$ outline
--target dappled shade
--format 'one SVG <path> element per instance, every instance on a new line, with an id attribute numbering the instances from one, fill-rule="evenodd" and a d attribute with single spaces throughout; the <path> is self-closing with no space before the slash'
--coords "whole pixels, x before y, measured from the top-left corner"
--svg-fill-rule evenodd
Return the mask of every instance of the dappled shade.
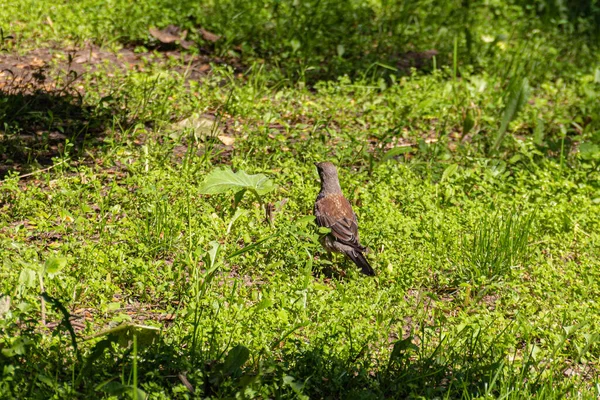
<path id="1" fill-rule="evenodd" d="M 28 77 L 23 77 L 8 75 L 0 88 L 0 178 L 12 170 L 22 173 L 29 172 L 33 169 L 52 165 L 53 159 L 68 158 L 76 159 L 83 156 L 86 147 L 93 147 L 101 143 L 103 134 L 112 122 L 117 110 L 83 104 L 82 95 L 74 86 L 78 75 L 74 72 L 66 73 L 67 82 L 59 86 L 47 79 L 46 69 L 37 69 Z"/>

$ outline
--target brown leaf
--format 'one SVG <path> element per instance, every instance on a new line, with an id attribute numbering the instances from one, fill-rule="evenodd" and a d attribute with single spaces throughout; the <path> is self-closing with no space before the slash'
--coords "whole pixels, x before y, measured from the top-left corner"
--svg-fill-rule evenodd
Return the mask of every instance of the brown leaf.
<path id="1" fill-rule="evenodd" d="M 194 46 L 195 42 L 186 40 L 184 39 L 187 37 L 188 31 L 186 30 L 181 31 L 181 28 L 174 25 L 169 25 L 164 29 L 160 30 L 153 27 L 148 30 L 151 35 L 162 43 L 166 44 L 175 43 L 179 43 L 183 48 L 188 49 Z"/>
<path id="2" fill-rule="evenodd" d="M 214 116 L 206 114 L 202 114 L 194 113 L 189 117 L 173 125 L 176 131 L 180 131 L 184 129 L 192 129 L 198 137 L 204 138 L 210 136 L 216 136 L 218 137 L 223 136 L 223 131 L 215 120 Z"/>
<path id="3" fill-rule="evenodd" d="M 41 59 L 37 57 L 34 57 L 32 61 L 30 63 L 31 66 L 36 67 L 41 67 L 45 65 L 45 62 Z"/>
<path id="4" fill-rule="evenodd" d="M 213 33 L 202 28 L 200 28 L 199 31 L 202 36 L 204 40 L 214 43 L 221 39 L 221 36 Z"/>
<path id="5" fill-rule="evenodd" d="M 155 28 L 151 28 L 150 27 L 149 32 L 152 36 L 158 40 L 163 43 L 173 43 L 179 40 L 180 40 L 180 38 L 167 32 L 159 30 Z"/>
<path id="6" fill-rule="evenodd" d="M 182 47 L 187 50 L 193 47 L 196 44 L 192 41 L 184 40 L 181 40 L 180 43 L 181 47 Z"/>
<path id="7" fill-rule="evenodd" d="M 227 146 L 230 146 L 234 144 L 235 140 L 233 137 L 224 135 L 219 135 L 217 136 L 220 141 Z"/>
<path id="8" fill-rule="evenodd" d="M 77 55 L 73 60 L 76 64 L 89 63 L 96 61 L 98 58 L 98 54 L 95 52 L 90 52 L 86 51 Z"/>
<path id="9" fill-rule="evenodd" d="M 89 61 L 89 57 L 88 57 L 85 55 L 80 55 L 76 57 L 72 60 L 77 64 L 80 64 L 85 63 Z"/>
<path id="10" fill-rule="evenodd" d="M 153 27 L 149 29 L 149 33 L 155 38 L 161 42 L 166 44 L 175 42 L 180 41 L 184 38 L 188 31 L 183 31 L 183 36 L 181 31 L 180 33 L 180 28 L 173 25 L 169 25 L 164 29 L 160 30 Z"/>

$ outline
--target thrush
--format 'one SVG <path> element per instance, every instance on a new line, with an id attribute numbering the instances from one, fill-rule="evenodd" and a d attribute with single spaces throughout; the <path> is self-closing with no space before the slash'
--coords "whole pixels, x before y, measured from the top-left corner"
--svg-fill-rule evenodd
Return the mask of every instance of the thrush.
<path id="1" fill-rule="evenodd" d="M 330 162 L 315 163 L 321 180 L 321 189 L 316 199 L 314 210 L 317 226 L 330 228 L 331 232 L 320 239 L 321 244 L 327 251 L 345 254 L 359 267 L 364 274 L 374 276 L 375 272 L 363 254 L 367 249 L 360 244 L 359 239 L 357 218 L 349 202 L 344 196 L 341 189 L 335 165 Z"/>

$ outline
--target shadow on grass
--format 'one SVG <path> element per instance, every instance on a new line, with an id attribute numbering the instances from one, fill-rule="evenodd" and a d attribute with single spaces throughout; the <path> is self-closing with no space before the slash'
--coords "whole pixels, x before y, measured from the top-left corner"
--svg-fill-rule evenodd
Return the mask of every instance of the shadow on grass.
<path id="1" fill-rule="evenodd" d="M 83 156 L 88 149 L 101 143 L 105 129 L 118 120 L 118 110 L 116 106 L 93 106 L 84 104 L 82 94 L 72 87 L 78 77 L 75 72 L 69 72 L 62 87 L 47 82 L 45 72 L 41 69 L 32 74 L 26 82 L 22 79 L 14 78 L 6 84 L 0 87 L 0 179 L 13 170 L 22 174 L 51 165 L 56 158 L 78 158 Z"/>
<path id="2" fill-rule="evenodd" d="M 511 394 L 515 398 L 552 394 L 551 398 L 562 398 L 575 388 L 563 383 L 560 371 L 539 369 L 525 349 L 523 360 L 518 364 L 507 361 L 510 357 L 495 340 L 483 342 L 479 328 L 467 327 L 456 334 L 439 336 L 440 343 L 423 344 L 421 334 L 396 341 L 388 356 L 375 356 L 380 351 L 364 337 L 356 347 L 341 351 L 336 347 L 349 339 L 341 335 L 325 335 L 310 345 L 300 339 L 289 340 L 285 349 L 274 348 L 253 353 L 243 345 L 227 344 L 226 351 L 219 347 L 225 343 L 212 343 L 212 352 L 206 348 L 192 356 L 187 337 L 182 342 L 157 337 L 151 345 L 138 338 L 137 352 L 132 342 L 104 336 L 82 357 L 69 346 L 69 339 L 60 334 L 60 328 L 53 332 L 64 339 L 49 353 L 25 343 L 21 354 L 9 354 L 6 347 L 0 355 L 0 362 L 6 366 L 0 384 L 0 395 L 28 393 L 24 398 L 47 398 L 59 393 L 87 398 L 99 394 L 120 396 L 138 390 L 138 396 L 185 398 L 254 398 L 384 399 L 389 398 L 494 398 Z M 40 340 L 40 333 L 33 329 L 26 335 L 31 339 Z"/>
<path id="3" fill-rule="evenodd" d="M 268 398 L 289 397 L 302 398 L 345 399 L 418 398 L 436 398 L 475 397 L 485 395 L 497 395 L 503 388 L 494 388 L 494 380 L 508 372 L 502 362 L 506 355 L 492 352 L 485 354 L 468 351 L 464 346 L 442 346 L 426 354 L 409 339 L 398 341 L 388 359 L 383 361 L 374 359 L 372 354 L 366 351 L 367 345 L 343 357 L 330 345 L 338 339 L 329 338 L 320 345 L 307 349 L 300 349 L 306 345 L 298 341 L 296 350 L 285 351 L 279 355 L 253 354 L 243 345 L 232 346 L 226 353 L 200 360 L 196 366 L 191 365 L 178 347 L 161 343 L 154 351 L 150 349 L 139 358 L 145 362 L 138 364 L 140 388 L 146 392 L 151 392 L 159 387 L 170 388 L 177 386 L 202 398 L 251 398 L 255 396 Z M 125 371 L 125 376 L 131 376 L 133 363 L 131 358 L 112 371 L 104 369 L 115 377 Z M 98 382 L 97 378 L 89 380 L 91 388 L 93 382 Z M 509 371 L 517 376 L 520 371 Z"/>

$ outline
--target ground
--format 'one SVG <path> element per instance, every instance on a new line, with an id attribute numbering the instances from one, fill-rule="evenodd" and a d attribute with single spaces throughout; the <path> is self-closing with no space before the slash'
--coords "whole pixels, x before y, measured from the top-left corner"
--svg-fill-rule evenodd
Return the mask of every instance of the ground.
<path id="1" fill-rule="evenodd" d="M 455 4 L 416 2 L 401 24 L 404 36 L 396 34 L 385 10 L 356 1 L 348 13 L 334 2 L 307 2 L 304 10 L 284 1 L 273 9 L 229 1 L 245 11 L 234 16 L 238 25 L 227 25 L 228 10 L 200 1 L 202 11 L 212 7 L 214 18 L 203 17 L 195 4 L 167 5 L 155 0 L 133 4 L 117 1 L 104 8 L 89 0 L 77 4 L 44 6 L 30 0 L 0 11 L 0 277 L 0 397 L 13 398 L 365 398 L 597 398 L 600 394 L 600 284 L 599 250 L 600 230 L 600 59 L 582 26 L 567 40 L 564 25 L 547 27 L 517 2 L 477 6 L 472 13 L 453 12 Z M 320 186 L 314 162 L 327 160 L 337 164 L 342 188 L 357 214 L 361 241 L 378 276 L 366 277 L 341 257 L 330 260 L 321 247 L 311 211 Z M 313 41 L 296 26 L 296 18 L 313 31 Z M 488 10 L 496 17 L 490 29 Z"/>

